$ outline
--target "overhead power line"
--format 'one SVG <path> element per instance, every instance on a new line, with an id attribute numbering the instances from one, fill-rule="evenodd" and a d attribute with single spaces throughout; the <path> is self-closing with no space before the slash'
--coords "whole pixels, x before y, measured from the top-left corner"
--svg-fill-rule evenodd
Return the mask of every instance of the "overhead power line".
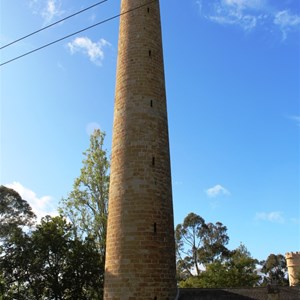
<path id="1" fill-rule="evenodd" d="M 146 3 L 129 10 L 116 15 L 112 17 L 106 19 L 95 24 L 70 34 L 54 41 L 37 48 L 21 55 L 9 60 L 4 62 L 0 64 L 0 68 L 1 67 L 14 61 L 45 48 L 59 42 L 75 35 L 83 32 L 88 30 L 92 28 L 108 22 L 121 16 L 134 11 L 151 4 L 157 1 L 158 0 L 153 0 Z"/>
<path id="2" fill-rule="evenodd" d="M 70 15 L 53 23 L 46 26 L 42 28 L 24 36 L 13 41 L 5 45 L 0 47 L 0 51 L 1 50 L 18 42 L 27 38 L 40 32 L 66 20 L 73 17 L 90 9 L 103 3 L 109 1 L 107 0 L 103 0 L 88 7 Z"/>

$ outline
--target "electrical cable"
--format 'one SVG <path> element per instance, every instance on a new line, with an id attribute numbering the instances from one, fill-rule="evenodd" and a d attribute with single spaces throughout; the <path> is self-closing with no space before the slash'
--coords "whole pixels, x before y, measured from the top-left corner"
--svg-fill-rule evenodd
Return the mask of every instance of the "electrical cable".
<path id="1" fill-rule="evenodd" d="M 90 9 L 103 3 L 109 1 L 107 0 L 103 0 L 88 7 L 70 15 L 53 23 L 46 26 L 42 28 L 24 36 L 13 41 L 5 45 L 0 47 L 0 51 L 1 50 L 7 47 L 20 41 L 29 37 L 42 31 L 51 27 L 68 19 L 77 15 Z"/>
<path id="2" fill-rule="evenodd" d="M 158 0 L 153 0 L 151 1 L 150 1 L 137 7 L 131 9 L 127 11 L 123 12 L 92 25 L 73 33 L 68 35 L 49 43 L 30 51 L 14 58 L 4 62 L 0 64 L 0 67 L 3 67 L 2 66 L 10 63 L 21 58 L 45 48 L 61 41 L 68 38 L 80 33 L 88 30 L 92 28 L 108 22 L 117 18 L 121 16 L 134 11 L 141 8 L 151 4 L 157 1 Z"/>

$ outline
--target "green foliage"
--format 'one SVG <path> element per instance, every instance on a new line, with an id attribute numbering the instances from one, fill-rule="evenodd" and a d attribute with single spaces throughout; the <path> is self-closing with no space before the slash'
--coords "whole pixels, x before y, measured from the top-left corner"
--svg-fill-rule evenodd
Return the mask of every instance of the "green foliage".
<path id="1" fill-rule="evenodd" d="M 6 287 L 5 281 L 2 274 L 0 272 L 0 300 L 4 299 L 3 298 L 3 297 L 5 290 L 5 285 Z"/>
<path id="2" fill-rule="evenodd" d="M 0 299 L 17 299 L 13 297 L 17 292 L 21 293 L 21 289 L 16 278 L 23 277 L 27 274 L 20 271 L 18 267 L 22 263 L 26 261 L 26 241 L 26 237 L 27 237 L 23 231 L 26 227 L 28 231 L 34 223 L 36 217 L 28 203 L 24 200 L 21 197 L 17 192 L 4 186 L 0 186 Z M 26 299 L 21 297 L 21 296 L 18 299 Z M 5 271 L 9 270 L 9 274 Z"/>
<path id="3" fill-rule="evenodd" d="M 177 273 L 179 279 L 186 279 L 191 276 L 193 276 L 193 271 L 199 276 L 201 272 L 200 266 L 207 263 L 222 259 L 228 255 L 229 251 L 225 246 L 228 242 L 229 238 L 227 235 L 227 228 L 222 223 L 218 222 L 216 224 L 210 223 L 207 224 L 203 218 L 191 212 L 184 220 L 182 224 L 178 224 L 175 231 L 175 235 L 177 255 Z"/>
<path id="4" fill-rule="evenodd" d="M 106 229 L 107 223 L 108 189 L 109 191 L 109 177 L 108 173 L 109 169 L 109 163 L 106 152 L 103 148 L 103 145 L 105 134 L 98 129 L 90 136 L 90 146 L 84 153 L 83 167 L 81 168 L 80 175 L 74 182 L 73 189 L 69 194 L 67 198 L 63 198 L 60 204 L 60 213 L 68 218 L 72 222 L 75 236 L 83 240 L 87 237 L 93 238 L 95 241 L 99 252 L 104 260 L 105 252 Z"/>
<path id="5" fill-rule="evenodd" d="M 216 288 L 227 287 L 228 285 L 228 271 L 225 266 L 225 265 L 220 262 L 221 261 L 217 261 L 211 263 L 206 266 L 206 270 L 201 272 L 202 273 L 197 276 L 192 276 L 183 281 L 179 282 L 179 287 L 184 288 Z"/>
<path id="6" fill-rule="evenodd" d="M 28 203 L 20 197 L 18 193 L 3 186 L 0 186 L 0 299 L 10 300 L 14 299 L 27 300 L 34 299 L 38 300 L 55 299 L 63 300 L 68 299 L 80 300 L 89 299 L 103 299 L 105 244 L 109 179 L 108 173 L 109 163 L 103 148 L 104 134 L 100 130 L 96 130 L 90 139 L 90 146 L 84 154 L 83 166 L 79 177 L 75 179 L 74 188 L 67 198 L 62 200 L 60 211 L 72 223 L 67 223 L 65 218 L 60 216 L 52 218 L 48 216 L 42 219 L 41 223 L 34 229 L 30 226 L 34 224 L 35 217 Z"/>
<path id="7" fill-rule="evenodd" d="M 256 268 L 257 263 L 258 265 L 258 260 L 252 258 L 250 253 L 247 249 L 245 245 L 241 244 L 237 249 L 233 250 L 228 261 L 225 264 L 230 272 L 231 273 L 230 280 L 230 287 L 252 287 L 258 284 L 260 277 L 257 273 Z"/>
<path id="8" fill-rule="evenodd" d="M 183 281 L 179 282 L 179 286 L 183 288 L 226 288 L 247 287 L 251 287 L 256 286 L 260 278 L 257 274 L 255 270 L 257 260 L 251 258 L 250 254 L 244 245 L 242 245 L 234 251 L 232 251 L 230 257 L 225 261 L 216 260 L 216 261 L 209 263 L 205 265 L 205 269 L 197 276 L 192 276 Z"/>
<path id="9" fill-rule="evenodd" d="M 229 238 L 227 234 L 227 227 L 220 222 L 214 223 L 216 224 L 210 223 L 205 224 L 203 229 L 201 235 L 203 242 L 203 247 L 199 251 L 199 255 L 201 260 L 205 263 L 209 263 L 218 260 L 222 260 L 229 255 L 229 250 L 225 246 L 229 243 Z"/>
<path id="10" fill-rule="evenodd" d="M 0 238 L 0 242 L 5 242 L 5 240 L 15 232 L 13 231 L 19 230 L 25 226 L 29 226 L 33 225 L 36 217 L 32 210 L 30 206 L 26 201 L 22 199 L 20 195 L 14 190 L 1 185 L 0 188 Z"/>
<path id="11" fill-rule="evenodd" d="M 100 270 L 103 268 L 100 256 L 93 241 L 89 239 L 83 241 L 73 238 L 73 229 L 72 225 L 67 223 L 62 217 L 56 217 L 52 218 L 47 215 L 30 235 L 21 231 L 16 231 L 1 252 L 0 268 L 2 275 L 3 299 L 62 299 L 102 299 L 102 290 L 103 274 Z"/>
<path id="12" fill-rule="evenodd" d="M 175 236 L 177 255 L 177 264 L 179 273 L 179 276 L 184 278 L 192 275 L 192 269 L 195 268 L 198 276 L 200 273 L 199 266 L 200 260 L 198 256 L 198 251 L 202 244 L 201 236 L 200 235 L 205 223 L 203 218 L 191 212 L 184 220 L 183 224 L 177 224 L 175 231 Z"/>
<path id="13" fill-rule="evenodd" d="M 263 280 L 262 285 L 273 284 L 275 284 L 274 283 L 278 285 L 287 286 L 288 284 L 287 271 L 287 266 L 285 257 L 281 254 L 276 255 L 274 254 L 270 254 L 267 259 L 266 261 L 262 262 L 262 267 L 261 271 L 266 275 Z"/>
<path id="14" fill-rule="evenodd" d="M 251 287 L 258 284 L 260 277 L 256 271 L 257 260 L 253 259 L 245 246 L 241 244 L 237 249 L 230 251 L 226 248 L 229 240 L 226 226 L 219 222 L 215 223 L 206 223 L 204 219 L 198 215 L 191 213 L 185 219 L 182 224 L 177 225 L 175 232 L 176 247 L 177 253 L 177 274 L 179 281 L 179 286 L 183 288 L 218 288 Z"/>

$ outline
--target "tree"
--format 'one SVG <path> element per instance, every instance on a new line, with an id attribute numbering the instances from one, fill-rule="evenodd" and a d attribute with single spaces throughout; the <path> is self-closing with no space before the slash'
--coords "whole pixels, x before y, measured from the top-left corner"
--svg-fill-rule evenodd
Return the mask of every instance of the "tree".
<path id="1" fill-rule="evenodd" d="M 37 294 L 37 291 L 50 299 L 62 299 L 65 288 L 65 268 L 67 264 L 67 258 L 68 252 L 72 245 L 70 239 L 72 234 L 71 225 L 66 223 L 64 219 L 60 217 L 51 218 L 50 216 L 47 216 L 41 220 L 41 224 L 37 226 L 37 228 L 32 235 L 32 251 L 35 257 L 33 268 L 35 271 L 34 278 L 32 286 Z"/>
<path id="2" fill-rule="evenodd" d="M 60 213 L 68 218 L 74 226 L 75 234 L 77 237 L 83 239 L 88 236 L 92 237 L 96 242 L 97 247 L 104 261 L 106 234 L 108 197 L 109 183 L 109 177 L 108 173 L 109 167 L 109 162 L 107 156 L 106 150 L 103 149 L 103 145 L 105 134 L 98 129 L 90 136 L 90 147 L 82 154 L 84 155 L 83 166 L 81 169 L 79 177 L 75 179 L 73 189 L 69 194 L 67 198 L 63 198 L 60 204 Z"/>
<path id="3" fill-rule="evenodd" d="M 237 249 L 233 250 L 228 261 L 225 264 L 230 272 L 229 280 L 230 278 L 229 287 L 252 287 L 257 285 L 261 277 L 257 274 L 256 265 L 258 264 L 258 260 L 251 257 L 250 253 L 247 249 L 245 245 L 241 244 Z"/>
<path id="4" fill-rule="evenodd" d="M 179 287 L 184 288 L 216 288 L 227 287 L 228 285 L 227 279 L 228 277 L 228 271 L 224 264 L 223 265 L 220 261 L 216 261 L 207 265 L 205 270 L 204 270 L 197 276 L 192 276 L 183 281 L 179 282 Z"/>
<path id="5" fill-rule="evenodd" d="M 0 188 L 0 241 L 2 243 L 8 239 L 12 235 L 14 231 L 18 230 L 22 230 L 25 226 L 29 226 L 29 227 L 33 225 L 36 217 L 27 201 L 22 199 L 20 195 L 14 190 L 1 185 Z"/>
<path id="6" fill-rule="evenodd" d="M 190 212 L 184 220 L 182 224 L 178 224 L 175 231 L 175 236 L 177 255 L 177 271 L 179 279 L 185 279 L 194 274 L 200 275 L 201 271 L 200 266 L 206 263 L 221 259 L 229 253 L 227 248 L 224 246 L 228 243 L 229 239 L 226 226 L 219 222 L 215 224 L 211 223 L 206 224 L 204 219 L 198 215 Z"/>
<path id="7" fill-rule="evenodd" d="M 198 252 L 202 242 L 200 234 L 204 226 L 205 222 L 203 218 L 191 212 L 184 220 L 183 224 L 177 224 L 175 231 L 175 236 L 177 255 L 177 264 L 180 269 L 180 273 L 185 276 L 192 276 L 192 269 L 194 268 L 198 276 L 200 273 L 199 265 L 201 262 L 199 261 Z"/>
<path id="8" fill-rule="evenodd" d="M 3 300 L 3 296 L 5 291 L 5 282 L 2 274 L 0 274 L 0 300 Z"/>
<path id="9" fill-rule="evenodd" d="M 36 255 L 35 262 L 39 271 L 36 288 L 40 288 L 40 277 L 44 285 L 44 295 L 49 299 L 100 299 L 102 294 L 101 283 L 102 279 L 100 254 L 98 252 L 93 241 L 89 239 L 82 241 L 72 237 L 73 233 L 72 224 L 68 223 L 61 217 L 56 217 L 52 218 L 48 216 L 42 220 L 42 224 L 38 226 L 36 231 L 32 235 L 33 248 Z M 98 296 L 94 298 L 90 298 L 91 295 Z"/>
<path id="10" fill-rule="evenodd" d="M 199 256 L 201 260 L 205 263 L 209 263 L 218 260 L 220 261 L 229 256 L 229 250 L 225 246 L 229 243 L 229 238 L 227 234 L 227 227 L 220 222 L 216 222 L 215 224 L 211 223 L 205 224 L 203 229 L 201 233 L 202 234 L 203 246 L 199 251 Z"/>
<path id="11" fill-rule="evenodd" d="M 4 287 L 3 299 L 33 299 L 38 300 L 54 299 L 59 300 L 72 299 L 76 300 L 83 299 L 102 299 L 102 286 L 103 276 L 100 255 L 97 250 L 93 241 L 88 239 L 82 241 L 74 238 L 72 224 L 68 223 L 61 217 L 54 217 L 46 216 L 31 234 L 18 231 L 14 234 L 14 239 L 1 255 L 0 266 L 3 278 L 6 280 L 1 282 Z"/>
<path id="12" fill-rule="evenodd" d="M 262 268 L 261 270 L 266 276 L 263 281 L 262 285 L 268 285 L 266 284 L 276 283 L 276 284 L 285 286 L 288 285 L 287 270 L 287 266 L 285 257 L 281 254 L 270 254 L 266 260 L 262 262 Z"/>
<path id="13" fill-rule="evenodd" d="M 182 224 L 177 225 L 175 232 L 175 236 L 177 255 L 177 273 L 180 287 L 209 288 L 214 288 L 251 287 L 257 285 L 260 277 L 257 273 L 256 268 L 257 260 L 252 258 L 246 247 L 242 244 L 236 249 L 231 251 L 226 248 L 229 240 L 227 233 L 227 228 L 221 222 L 211 223 L 206 223 L 204 219 L 198 215 L 190 212 L 184 220 Z"/>
<path id="14" fill-rule="evenodd" d="M 179 287 L 190 288 L 227 288 L 248 287 L 252 287 L 258 284 L 260 277 L 255 270 L 256 266 L 257 260 L 253 259 L 248 251 L 244 245 L 240 245 L 237 249 L 231 251 L 230 257 L 223 261 L 219 260 L 209 263 L 205 264 L 205 270 L 200 273 L 200 275 L 190 277 L 183 281 L 179 283 Z"/>
<path id="15" fill-rule="evenodd" d="M 24 229 L 30 230 L 31 227 L 35 222 L 36 217 L 27 201 L 22 199 L 20 195 L 14 190 L 1 185 L 0 188 L 0 299 L 15 299 L 12 296 L 21 295 L 17 299 L 23 299 L 20 283 L 20 277 L 24 277 L 25 273 L 19 270 L 18 266 L 21 261 L 20 254 L 24 255 L 25 251 L 24 245 L 27 235 L 24 233 Z M 4 298 L 4 293 L 11 296 Z M 9 274 L 4 270 L 9 270 Z"/>
<path id="16" fill-rule="evenodd" d="M 29 270 L 30 262 L 30 258 L 32 255 L 32 249 L 30 241 L 29 235 L 21 230 L 17 230 L 12 233 L 7 241 L 2 245 L 1 249 L 0 268 L 2 275 L 5 280 L 2 282 L 3 286 L 3 299 L 30 299 L 28 296 L 30 291 L 26 288 L 25 283 L 30 282 L 31 278 Z"/>

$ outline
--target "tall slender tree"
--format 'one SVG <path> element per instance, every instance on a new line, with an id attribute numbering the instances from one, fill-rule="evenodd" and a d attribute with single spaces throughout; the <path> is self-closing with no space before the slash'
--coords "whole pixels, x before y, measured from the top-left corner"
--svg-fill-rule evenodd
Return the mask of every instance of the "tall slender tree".
<path id="1" fill-rule="evenodd" d="M 84 158 L 82 162 L 83 166 L 80 171 L 80 176 L 76 178 L 73 185 L 73 189 L 69 194 L 67 198 L 63 198 L 60 203 L 60 213 L 68 218 L 74 226 L 75 236 L 83 240 L 87 237 L 93 238 L 95 241 L 99 252 L 104 260 L 105 254 L 106 229 L 107 223 L 107 216 L 109 181 L 109 166 L 110 166 L 106 151 L 103 144 L 104 143 L 105 133 L 98 129 L 96 129 L 90 137 L 90 144 L 88 149 L 84 152 L 83 151 Z"/>

